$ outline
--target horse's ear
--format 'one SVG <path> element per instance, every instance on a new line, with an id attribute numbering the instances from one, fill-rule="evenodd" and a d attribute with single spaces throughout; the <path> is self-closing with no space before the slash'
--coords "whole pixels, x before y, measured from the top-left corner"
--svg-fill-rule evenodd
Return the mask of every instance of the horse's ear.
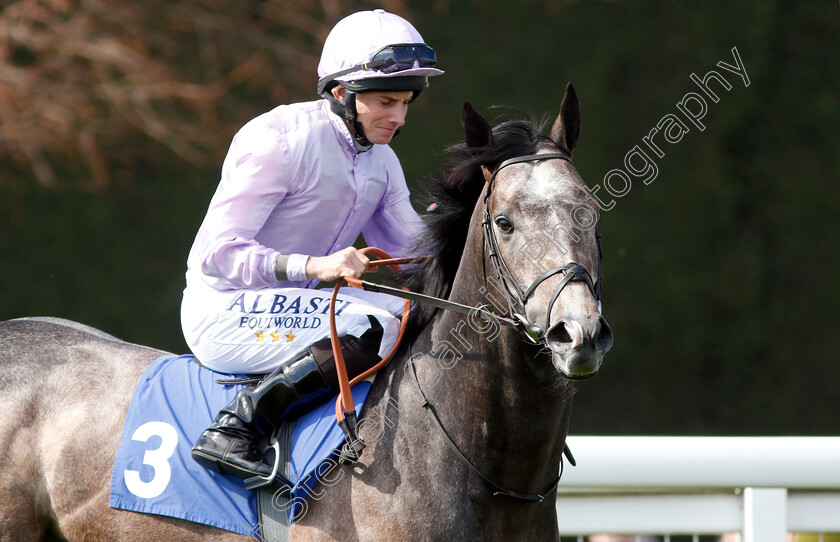
<path id="1" fill-rule="evenodd" d="M 492 129 L 488 122 L 479 114 L 477 113 L 469 102 L 465 102 L 462 113 L 462 121 L 464 132 L 466 145 L 471 150 L 478 150 L 483 149 L 491 145 L 493 141 Z"/>
<path id="2" fill-rule="evenodd" d="M 574 88 L 570 82 L 566 86 L 565 94 L 562 101 L 560 113 L 556 119 L 550 133 L 550 138 L 562 148 L 560 149 L 571 154 L 578 143 L 580 134 L 580 105 Z"/>

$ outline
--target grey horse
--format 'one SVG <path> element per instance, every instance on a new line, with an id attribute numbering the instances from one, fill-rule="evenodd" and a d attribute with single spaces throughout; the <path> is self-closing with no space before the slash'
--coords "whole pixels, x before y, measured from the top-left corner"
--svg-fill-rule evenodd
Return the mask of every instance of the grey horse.
<path id="1" fill-rule="evenodd" d="M 429 234 L 423 246 L 431 257 L 411 271 L 406 284 L 420 292 L 483 310 L 465 314 L 426 307 L 415 311 L 400 352 L 376 378 L 365 411 L 380 413 L 361 429 L 368 445 L 357 462 L 341 467 L 314 489 L 291 529 L 292 541 L 470 540 L 505 541 L 559 540 L 554 493 L 570 415 L 575 380 L 596 374 L 612 341 L 612 332 L 599 310 L 600 249 L 595 229 L 599 208 L 569 159 L 579 137 L 580 113 L 574 89 L 568 85 L 558 116 L 546 138 L 531 121 L 507 121 L 494 129 L 466 103 L 464 111 L 465 142 L 452 148 L 459 158 L 432 185 L 435 209 L 428 214 Z M 248 540 L 245 536 L 186 521 L 108 508 L 110 476 L 124 419 L 135 385 L 148 365 L 165 352 L 124 342 L 82 324 L 51 318 L 29 318 L 0 322 L 0 458 L 0 541 L 66 540 L 71 541 Z M 506 159 L 534 155 L 538 158 L 505 164 Z"/>

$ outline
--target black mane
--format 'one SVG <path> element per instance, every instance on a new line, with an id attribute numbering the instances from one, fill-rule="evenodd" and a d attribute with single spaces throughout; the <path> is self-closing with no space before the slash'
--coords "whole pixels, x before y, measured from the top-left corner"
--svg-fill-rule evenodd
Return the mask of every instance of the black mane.
<path id="1" fill-rule="evenodd" d="M 464 141 L 447 149 L 455 157 L 450 165 L 437 177 L 431 180 L 425 197 L 426 203 L 433 206 L 423 217 L 428 230 L 425 236 L 419 240 L 415 254 L 431 256 L 424 263 L 417 265 L 407 277 L 406 285 L 410 290 L 441 298 L 448 297 L 465 246 L 471 217 L 477 200 L 481 195 L 485 182 L 481 167 L 485 166 L 491 170 L 506 159 L 535 153 L 546 142 L 558 146 L 541 132 L 546 122 L 537 122 L 530 118 L 523 120 L 512 120 L 501 123 L 493 129 L 493 142 L 487 148 L 469 149 Z M 412 331 L 419 331 L 429 320 L 436 310 L 424 305 L 421 310 L 415 311 L 412 318 Z"/>

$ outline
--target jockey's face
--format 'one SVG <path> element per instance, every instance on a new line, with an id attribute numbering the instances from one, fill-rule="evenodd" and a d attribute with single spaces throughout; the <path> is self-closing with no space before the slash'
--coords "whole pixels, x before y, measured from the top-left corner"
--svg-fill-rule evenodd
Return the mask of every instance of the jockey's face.
<path id="1" fill-rule="evenodd" d="M 409 102 L 413 95 L 413 91 L 373 91 L 356 94 L 356 101 L 357 121 L 361 123 L 363 128 L 365 137 L 373 144 L 388 144 L 395 134 L 396 130 L 404 124 Z M 333 91 L 338 94 L 337 98 L 343 101 L 345 88 L 338 86 Z"/>

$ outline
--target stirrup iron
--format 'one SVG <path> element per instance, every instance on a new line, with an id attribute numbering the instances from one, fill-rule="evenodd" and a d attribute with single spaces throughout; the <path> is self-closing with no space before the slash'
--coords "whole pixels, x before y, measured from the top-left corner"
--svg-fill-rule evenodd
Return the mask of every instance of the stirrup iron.
<path id="1" fill-rule="evenodd" d="M 271 474 L 267 476 L 257 475 L 244 480 L 245 488 L 251 490 L 269 485 L 274 482 L 275 479 L 279 470 L 279 466 L 283 461 L 281 455 L 279 442 L 275 437 L 270 446 L 275 451 L 275 459 Z"/>

